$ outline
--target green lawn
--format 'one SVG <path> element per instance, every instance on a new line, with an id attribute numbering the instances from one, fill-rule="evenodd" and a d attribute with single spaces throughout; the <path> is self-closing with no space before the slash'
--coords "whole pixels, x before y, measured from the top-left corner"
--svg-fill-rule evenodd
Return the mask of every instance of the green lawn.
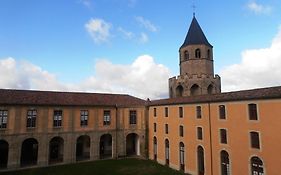
<path id="1" fill-rule="evenodd" d="M 128 159 L 122 159 L 120 160 L 103 160 L 91 162 L 87 162 L 67 165 L 54 166 L 50 167 L 30 169 L 18 171 L 8 172 L 4 173 L 0 173 L 2 175 L 182 175 L 184 174 L 174 170 L 156 163 L 150 160 Z"/>

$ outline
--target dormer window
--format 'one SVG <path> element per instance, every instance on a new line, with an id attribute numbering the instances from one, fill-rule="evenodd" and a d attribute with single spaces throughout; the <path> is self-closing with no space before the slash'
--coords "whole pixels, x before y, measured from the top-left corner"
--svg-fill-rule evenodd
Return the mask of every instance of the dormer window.
<path id="1" fill-rule="evenodd" d="M 184 52 L 184 59 L 187 60 L 189 59 L 189 54 L 187 50 L 185 51 Z"/>
<path id="2" fill-rule="evenodd" d="M 195 58 L 201 58 L 201 52 L 199 48 L 195 50 Z"/>

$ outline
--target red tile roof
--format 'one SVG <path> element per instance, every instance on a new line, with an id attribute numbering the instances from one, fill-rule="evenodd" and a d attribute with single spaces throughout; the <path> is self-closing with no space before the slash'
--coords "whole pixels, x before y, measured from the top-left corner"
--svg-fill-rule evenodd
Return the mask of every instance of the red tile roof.
<path id="1" fill-rule="evenodd" d="M 279 87 L 273 87 L 257 89 L 247 90 L 232 92 L 223 93 L 210 95 L 204 95 L 188 97 L 171 98 L 151 101 L 150 106 L 168 105 L 179 104 L 189 104 L 200 103 L 217 102 L 238 101 L 250 100 L 267 99 L 277 99 L 277 98 L 281 99 L 281 86 L 277 86 Z"/>
<path id="2" fill-rule="evenodd" d="M 121 106 L 144 106 L 146 101 L 129 95 L 123 94 L 113 94 L 91 93 L 67 92 L 43 91 L 19 90 L 4 89 L 0 89 L 0 105 L 48 105 L 71 106 L 116 106 L 114 105 Z"/>

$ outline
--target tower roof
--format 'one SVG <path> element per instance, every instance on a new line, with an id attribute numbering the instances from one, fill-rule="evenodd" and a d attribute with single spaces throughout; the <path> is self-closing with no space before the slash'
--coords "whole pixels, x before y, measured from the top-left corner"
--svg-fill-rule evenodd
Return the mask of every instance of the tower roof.
<path id="1" fill-rule="evenodd" d="M 195 15 L 193 18 L 187 34 L 184 42 L 181 47 L 181 48 L 186 46 L 188 45 L 203 44 L 208 46 L 213 47 L 208 41 L 196 18 L 195 19 Z"/>

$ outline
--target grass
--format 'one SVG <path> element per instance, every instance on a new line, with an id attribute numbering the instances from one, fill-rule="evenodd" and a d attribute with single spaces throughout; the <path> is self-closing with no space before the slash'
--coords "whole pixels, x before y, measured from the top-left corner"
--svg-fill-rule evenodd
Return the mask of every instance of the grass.
<path id="1" fill-rule="evenodd" d="M 155 162 L 150 160 L 130 159 L 122 159 L 120 160 L 102 160 L 90 162 L 86 162 L 66 165 L 54 166 L 42 168 L 38 168 L 16 171 L 0 173 L 2 175 L 183 175 L 183 173 L 174 170 L 166 166 L 161 165 Z"/>

